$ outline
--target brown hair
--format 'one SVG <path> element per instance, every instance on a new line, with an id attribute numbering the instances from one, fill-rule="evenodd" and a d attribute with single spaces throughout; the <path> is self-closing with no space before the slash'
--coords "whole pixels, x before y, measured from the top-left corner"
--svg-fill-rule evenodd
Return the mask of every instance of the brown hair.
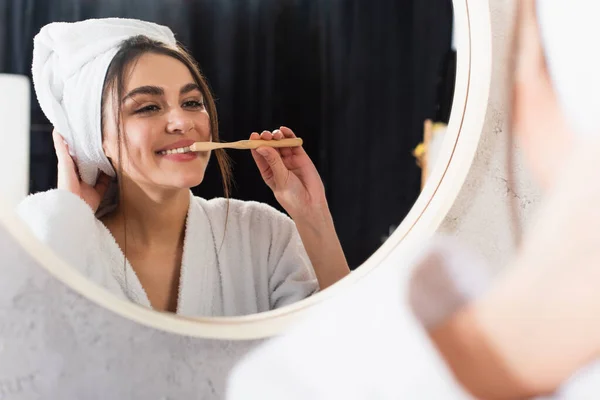
<path id="1" fill-rule="evenodd" d="M 117 183 L 118 187 L 117 206 L 124 189 L 123 180 L 118 178 L 122 176 L 123 171 L 122 162 L 122 150 L 123 144 L 127 149 L 127 136 L 123 129 L 121 104 L 121 100 L 124 96 L 126 75 L 132 65 L 144 54 L 150 53 L 169 56 L 183 63 L 188 69 L 203 95 L 205 106 L 209 116 L 212 141 L 219 142 L 218 121 L 214 97 L 194 58 L 180 44 L 175 48 L 170 47 L 163 43 L 152 40 L 145 36 L 140 35 L 125 40 L 111 62 L 105 78 L 102 95 L 101 120 L 102 129 L 104 129 L 106 115 L 105 114 L 108 97 L 112 92 L 117 129 L 118 151 L 118 162 Z M 231 161 L 225 151 L 221 149 L 214 151 L 220 170 L 225 198 L 229 199 L 231 191 L 232 179 Z M 125 242 L 123 251 L 126 257 L 127 238 L 126 229 L 126 218 L 124 218 Z M 229 208 L 229 201 L 227 201 L 227 211 L 225 221 L 226 226 Z"/>

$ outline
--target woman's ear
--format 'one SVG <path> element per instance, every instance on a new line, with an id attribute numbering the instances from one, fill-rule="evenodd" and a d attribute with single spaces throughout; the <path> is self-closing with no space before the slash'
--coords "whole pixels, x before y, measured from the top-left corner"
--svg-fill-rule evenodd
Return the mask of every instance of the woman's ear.
<path id="1" fill-rule="evenodd" d="M 107 144 L 107 140 L 103 139 L 102 144 L 103 151 L 106 156 L 109 160 L 112 158 L 109 147 Z"/>
<path id="2" fill-rule="evenodd" d="M 111 163 L 112 165 L 113 161 L 117 158 L 117 154 L 118 149 L 117 149 L 115 141 L 111 136 L 112 135 L 104 135 L 104 137 L 102 143 L 102 148 L 105 155 Z"/>

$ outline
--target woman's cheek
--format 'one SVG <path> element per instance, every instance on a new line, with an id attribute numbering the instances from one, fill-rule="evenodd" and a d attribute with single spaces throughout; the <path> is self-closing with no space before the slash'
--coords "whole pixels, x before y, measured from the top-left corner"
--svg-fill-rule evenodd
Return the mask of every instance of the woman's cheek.
<path id="1" fill-rule="evenodd" d="M 207 112 L 203 111 L 200 116 L 195 122 L 195 126 L 198 131 L 202 133 L 204 140 L 208 140 L 211 136 L 210 118 L 209 117 Z"/>

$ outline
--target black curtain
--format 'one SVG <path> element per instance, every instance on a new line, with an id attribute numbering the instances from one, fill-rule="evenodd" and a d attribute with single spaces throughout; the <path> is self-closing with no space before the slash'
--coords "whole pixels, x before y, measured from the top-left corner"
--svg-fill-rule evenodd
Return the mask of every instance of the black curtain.
<path id="1" fill-rule="evenodd" d="M 362 263 L 403 219 L 420 193 L 420 172 L 410 151 L 422 140 L 424 119 L 447 120 L 452 99 L 455 58 L 451 50 L 452 22 L 452 0 L 102 0 L 0 0 L 0 72 L 30 75 L 33 36 L 48 22 L 114 16 L 138 18 L 168 25 L 198 61 L 216 95 L 222 138 L 228 141 L 246 139 L 252 131 L 272 130 L 282 125 L 291 126 L 305 141 L 305 147 L 321 174 L 340 239 L 352 269 Z M 32 103 L 31 171 L 31 192 L 56 187 L 56 167 L 49 126 L 36 102 Z M 281 209 L 260 177 L 249 152 L 232 152 L 236 185 L 233 197 L 264 202 Z M 208 198 L 223 195 L 215 161 L 209 165 L 205 181 L 193 192 Z"/>

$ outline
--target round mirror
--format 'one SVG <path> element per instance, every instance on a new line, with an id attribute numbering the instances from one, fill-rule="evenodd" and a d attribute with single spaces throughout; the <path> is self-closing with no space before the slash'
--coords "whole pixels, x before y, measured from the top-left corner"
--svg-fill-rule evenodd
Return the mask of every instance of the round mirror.
<path id="1" fill-rule="evenodd" d="M 131 319 L 166 330 L 197 336 L 236 339 L 262 337 L 276 333 L 300 312 L 342 287 L 358 282 L 409 234 L 432 234 L 458 192 L 474 154 L 484 114 L 489 82 L 489 33 L 486 29 L 487 14 L 479 23 L 468 19 L 473 7 L 471 0 L 385 1 L 374 2 L 309 0 L 298 2 L 255 0 L 235 2 L 143 1 L 90 3 L 82 1 L 65 4 L 58 0 L 45 3 L 31 12 L 30 30 L 6 39 L 28 44 L 4 61 L 2 73 L 27 75 L 31 64 L 33 37 L 46 23 L 110 17 L 135 18 L 168 26 L 198 64 L 214 95 L 221 141 L 228 142 L 249 139 L 252 132 L 273 131 L 284 124 L 303 140 L 303 147 L 323 186 L 329 214 L 349 270 L 357 270 L 316 294 L 324 270 L 318 268 L 321 250 L 331 248 L 326 240 L 317 243 L 300 225 L 302 216 L 290 215 L 277 191 L 267 184 L 254 154 L 246 150 L 227 150 L 233 161 L 233 212 L 204 217 L 205 207 L 196 212 L 197 229 L 189 232 L 191 210 L 185 217 L 186 227 L 180 236 L 161 232 L 182 242 L 182 254 L 172 257 L 172 273 L 153 273 L 162 252 L 141 252 L 137 249 L 160 249 L 163 243 L 125 235 L 132 250 L 123 252 L 120 235 L 151 219 L 166 218 L 161 209 L 132 201 L 128 209 L 130 226 L 122 231 L 102 217 L 76 218 L 77 228 L 50 220 L 54 231 L 44 245 L 16 219 L 3 212 L 2 222 L 48 270 L 84 296 Z M 137 63 L 123 89 L 154 86 L 163 89 L 162 100 L 147 97 L 133 102 L 146 110 L 129 120 L 157 128 L 166 137 L 180 131 L 177 125 L 190 110 L 174 111 L 159 124 L 151 122 L 170 107 L 168 84 L 178 76 L 177 65 L 152 57 Z M 40 194 L 57 186 L 56 153 L 49 121 L 32 95 L 30 120 L 22 120 L 19 128 L 30 143 L 28 192 Z M 218 160 L 211 160 L 199 185 L 190 189 L 202 204 L 224 195 Z M 113 296 L 124 285 L 131 289 L 128 293 L 154 294 L 156 285 L 170 288 L 176 295 L 175 314 L 153 312 L 153 297 Z M 285 276 L 275 282 L 278 270 L 265 268 L 246 285 L 245 263 L 251 257 L 254 264 L 277 265 L 270 260 L 285 258 L 289 254 L 310 271 L 284 270 Z M 19 214 L 35 229 L 37 220 L 47 218 L 57 204 L 44 203 Z M 271 228 L 261 248 L 251 246 L 263 232 L 260 218 L 244 220 L 240 213 L 269 208 L 265 225 Z M 89 258 L 112 253 L 103 265 L 114 279 L 107 281 Z M 62 206 L 75 215 L 80 204 L 71 196 Z M 148 182 L 130 177 L 132 192 Z M 66 256 L 91 244 L 95 252 Z M 292 244 L 302 246 L 299 262 Z M 253 305 L 239 308 L 230 304 L 247 303 L 246 296 Z M 217 227 L 223 215 L 233 219 Z M 243 239 L 226 242 L 231 233 Z M 280 303 L 271 296 L 280 289 Z M 146 214 L 137 220 L 136 210 L 143 210 Z M 207 98 L 201 86 L 197 96 Z M 25 97 L 30 88 L 20 85 Z M 476 26 L 483 30 L 476 38 Z"/>

